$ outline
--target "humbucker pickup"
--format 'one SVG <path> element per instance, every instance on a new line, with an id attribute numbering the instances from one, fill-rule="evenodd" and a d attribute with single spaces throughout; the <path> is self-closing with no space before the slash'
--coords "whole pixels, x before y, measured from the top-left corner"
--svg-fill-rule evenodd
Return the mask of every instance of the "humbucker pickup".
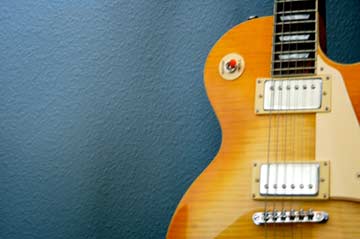
<path id="1" fill-rule="evenodd" d="M 265 79 L 263 78 L 257 79 L 256 85 L 255 110 L 256 114 L 285 113 L 297 113 L 320 112 L 329 112 L 331 109 L 331 76 L 317 76 L 315 77 L 289 78 L 283 78 Z"/>
<path id="2" fill-rule="evenodd" d="M 285 163 L 260 163 L 256 162 L 253 164 L 252 195 L 253 199 L 281 199 L 288 198 L 315 199 L 324 200 L 329 198 L 329 162 L 323 161 L 325 162 L 307 162 Z"/>

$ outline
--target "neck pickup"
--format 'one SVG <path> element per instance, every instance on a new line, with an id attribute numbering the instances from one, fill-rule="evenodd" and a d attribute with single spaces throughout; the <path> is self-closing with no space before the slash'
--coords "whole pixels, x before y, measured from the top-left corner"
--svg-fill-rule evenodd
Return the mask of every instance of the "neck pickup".
<path id="1" fill-rule="evenodd" d="M 331 108 L 331 78 L 328 76 L 318 76 L 314 77 L 300 77 L 263 79 L 257 79 L 256 87 L 255 110 L 256 114 L 275 114 L 279 113 L 283 114 L 298 113 L 323 112 L 330 112 Z M 289 65 L 285 70 L 295 70 L 297 69 L 295 65 Z M 298 63 L 296 60 L 292 64 Z M 302 67 L 301 69 L 309 68 L 307 67 Z"/>

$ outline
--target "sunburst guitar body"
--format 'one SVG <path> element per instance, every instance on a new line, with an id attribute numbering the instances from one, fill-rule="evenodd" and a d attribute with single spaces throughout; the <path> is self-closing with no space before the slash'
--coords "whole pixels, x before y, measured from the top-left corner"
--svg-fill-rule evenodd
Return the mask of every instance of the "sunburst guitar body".
<path id="1" fill-rule="evenodd" d="M 279 238 L 335 239 L 344 238 L 353 239 L 360 238 L 360 156 L 357 151 L 360 147 L 360 64 L 342 65 L 329 60 L 322 51 L 319 42 L 320 37 L 315 36 L 314 70 L 310 71 L 303 69 L 311 69 L 311 64 L 298 64 L 303 71 L 296 71 L 296 64 L 288 63 L 291 59 L 295 61 L 301 52 L 306 52 L 306 47 L 298 47 L 284 46 L 285 42 L 276 43 L 276 35 L 286 35 L 274 32 L 274 16 L 250 20 L 235 27 L 228 32 L 218 41 L 209 54 L 205 67 L 204 74 L 206 90 L 212 106 L 220 123 L 222 132 L 222 144 L 216 157 L 191 186 L 177 207 L 169 227 L 167 238 L 172 239 Z M 278 62 L 284 62 L 284 67 L 277 71 Z M 277 50 L 283 52 L 281 57 L 275 54 Z M 282 45 L 282 49 L 273 45 Z M 286 12 L 285 5 L 281 12 Z"/>

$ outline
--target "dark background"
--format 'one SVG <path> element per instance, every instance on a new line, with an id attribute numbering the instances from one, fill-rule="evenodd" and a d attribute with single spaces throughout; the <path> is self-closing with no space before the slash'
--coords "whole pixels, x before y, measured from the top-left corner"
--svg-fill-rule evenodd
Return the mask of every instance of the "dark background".
<path id="1" fill-rule="evenodd" d="M 208 52 L 217 39 L 231 27 L 247 19 L 249 15 L 272 15 L 272 0 L 219 0 L 215 1 L 195 0 L 161 1 L 151 0 L 116 1 L 102 0 L 52 1 L 2 0 L 0 4 L 0 230 L 0 239 L 115 238 L 139 239 L 148 238 L 164 238 L 172 214 L 186 189 L 216 154 L 221 140 L 220 128 L 209 104 L 203 87 L 202 70 Z M 337 61 L 352 62 L 360 59 L 359 0 L 327 0 L 328 55 Z"/>

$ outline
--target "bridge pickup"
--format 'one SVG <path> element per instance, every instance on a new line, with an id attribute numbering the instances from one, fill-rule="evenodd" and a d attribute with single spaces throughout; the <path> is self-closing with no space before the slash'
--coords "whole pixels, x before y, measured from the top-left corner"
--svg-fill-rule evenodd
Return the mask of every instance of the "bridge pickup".
<path id="1" fill-rule="evenodd" d="M 326 200 L 329 196 L 329 162 L 313 162 L 281 163 L 263 163 L 255 162 L 253 167 L 252 190 L 252 198 L 258 200 L 282 200 L 288 198 L 297 199 L 311 199 Z"/>
<path id="2" fill-rule="evenodd" d="M 255 114 L 269 114 L 280 113 L 284 114 L 293 113 L 327 112 L 331 111 L 331 76 L 317 76 L 315 77 L 282 78 L 266 79 L 263 78 L 257 79 L 255 99 Z"/>

